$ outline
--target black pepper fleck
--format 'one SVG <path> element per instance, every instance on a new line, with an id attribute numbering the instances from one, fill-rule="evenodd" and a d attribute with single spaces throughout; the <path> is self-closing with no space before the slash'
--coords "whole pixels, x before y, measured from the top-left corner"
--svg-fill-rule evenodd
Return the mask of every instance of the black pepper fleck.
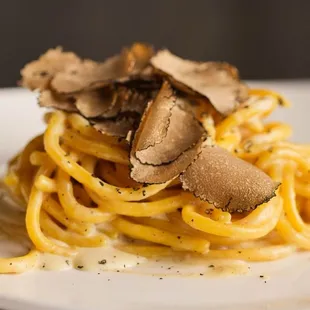
<path id="1" fill-rule="evenodd" d="M 280 97 L 278 97 L 278 104 L 281 106 L 285 105 L 284 104 L 283 99 Z"/>
<path id="2" fill-rule="evenodd" d="M 212 264 L 207 267 L 211 268 L 214 268 L 215 266 Z"/>
<path id="3" fill-rule="evenodd" d="M 98 264 L 102 264 L 103 265 L 107 263 L 107 260 L 105 259 L 103 259 L 99 261 L 98 260 Z"/>
<path id="4" fill-rule="evenodd" d="M 85 267 L 81 265 L 78 265 L 77 268 L 79 269 L 83 269 Z"/>

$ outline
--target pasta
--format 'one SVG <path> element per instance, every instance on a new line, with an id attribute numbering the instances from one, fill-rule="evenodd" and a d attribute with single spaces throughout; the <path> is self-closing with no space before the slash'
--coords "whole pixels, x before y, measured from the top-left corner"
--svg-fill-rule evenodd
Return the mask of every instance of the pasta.
<path id="1" fill-rule="evenodd" d="M 279 105 L 288 106 L 287 102 L 275 92 L 254 89 L 249 91 L 249 99 L 236 110 L 219 121 L 213 113 L 201 113 L 201 124 L 218 146 L 264 171 L 275 181 L 281 183 L 274 198 L 260 205 L 254 210 L 241 213 L 232 213 L 215 208 L 213 204 L 201 200 L 182 188 L 178 177 L 159 184 L 139 184 L 129 177 L 129 151 L 126 143 L 100 133 L 80 114 L 57 111 L 46 114 L 47 128 L 44 134 L 33 139 L 15 159 L 10 162 L 5 181 L 15 195 L 26 204 L 26 231 L 34 247 L 26 256 L 0 259 L 0 273 L 24 272 L 34 267 L 42 252 L 70 257 L 76 255 L 80 247 L 101 247 L 113 240 L 114 246 L 126 252 L 147 257 L 166 257 L 188 255 L 210 258 L 241 259 L 247 261 L 264 261 L 280 259 L 300 250 L 310 250 L 310 229 L 307 223 L 310 219 L 310 146 L 287 142 L 292 130 L 286 123 L 264 121 Z M 105 223 L 110 229 L 99 229 Z"/>
<path id="2" fill-rule="evenodd" d="M 77 247 L 102 246 L 107 237 L 97 232 L 87 235 L 92 226 L 106 221 L 111 222 L 118 232 L 132 238 L 149 242 L 149 246 L 127 244 L 127 251 L 147 256 L 161 255 L 168 251 L 171 256 L 175 251 L 167 249 L 167 245 L 175 250 L 199 253 L 211 258 L 238 258 L 251 261 L 272 260 L 286 256 L 299 249 L 310 249 L 309 228 L 302 217 L 303 211 L 307 207 L 310 189 L 307 184 L 307 176 L 310 165 L 305 155 L 310 151 L 310 147 L 286 142 L 289 131 L 286 124 L 261 124 L 263 130 L 258 133 L 251 129 L 250 120 L 254 117 L 260 122 L 277 107 L 277 97 L 273 96 L 270 104 L 261 107 L 259 103 L 230 115 L 214 129 L 218 143 L 239 156 L 256 162 L 258 166 L 270 173 L 273 178 L 282 183 L 276 198 L 241 218 L 235 218 L 228 213 L 214 208 L 207 203 L 202 203 L 181 189 L 168 189 L 169 183 L 138 188 L 123 188 L 109 184 L 93 175 L 95 166 L 99 163 L 108 163 L 126 165 L 126 151 L 109 143 L 104 143 L 95 136 L 78 133 L 79 123 L 83 123 L 83 118 L 75 114 L 71 115 L 56 111 L 50 116 L 48 127 L 44 135 L 32 140 L 18 158 L 20 169 L 11 166 L 6 179 L 9 186 L 14 173 L 17 179 L 16 192 L 28 201 L 26 221 L 28 234 L 36 250 L 23 258 L 1 259 L 1 272 L 21 272 L 25 270 L 25 263 L 28 259 L 32 264 L 26 264 L 30 268 L 40 251 L 64 255 L 74 255 Z M 78 181 L 89 201 L 96 204 L 97 208 L 81 204 L 75 195 L 70 177 Z M 143 221 L 162 214 L 168 214 L 167 219 L 152 221 Z M 114 178 L 121 184 L 127 184 L 124 176 L 115 174 Z M 281 238 L 278 245 L 273 244 L 272 233 L 278 234 Z M 246 141 L 253 140 L 254 153 L 246 148 Z M 65 137 L 60 146 L 60 136 L 65 132 L 70 132 L 74 142 L 70 142 L 70 133 Z M 32 188 L 29 198 L 21 194 L 24 188 Z M 241 131 L 247 129 L 252 133 L 244 140 Z M 51 241 L 50 236 L 67 244 L 61 246 Z M 304 198 L 303 203 L 298 211 L 296 200 Z M 23 179 L 23 170 L 31 171 L 27 179 Z M 170 220 L 170 214 L 176 214 L 178 221 Z M 202 212 L 202 208 L 213 210 L 207 215 Z M 41 141 L 28 154 L 35 141 Z M 246 245 L 248 240 L 254 240 L 249 249 Z M 27 151 L 29 158 L 28 162 L 23 159 Z M 265 246 L 261 247 L 260 240 L 264 240 Z M 44 153 L 40 148 L 44 140 Z M 65 230 L 60 228 L 58 222 L 64 226 Z M 276 128 L 276 134 L 269 128 Z"/>

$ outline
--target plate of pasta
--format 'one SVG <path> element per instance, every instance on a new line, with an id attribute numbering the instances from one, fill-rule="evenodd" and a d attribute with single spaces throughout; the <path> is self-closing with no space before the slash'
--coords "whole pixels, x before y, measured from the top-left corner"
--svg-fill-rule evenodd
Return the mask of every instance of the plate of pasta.
<path id="1" fill-rule="evenodd" d="M 81 58 L 60 48 L 51 49 L 21 69 L 20 88 L 0 90 L 1 109 L 0 120 L 0 244 L 0 307 L 7 309 L 163 309 L 230 309 L 309 309 L 310 243 L 310 143 L 308 122 L 310 93 L 308 81 L 278 82 L 243 82 L 236 68 L 224 62 L 197 62 L 183 59 L 164 49 L 156 51 L 150 45 L 135 43 L 101 63 Z"/>

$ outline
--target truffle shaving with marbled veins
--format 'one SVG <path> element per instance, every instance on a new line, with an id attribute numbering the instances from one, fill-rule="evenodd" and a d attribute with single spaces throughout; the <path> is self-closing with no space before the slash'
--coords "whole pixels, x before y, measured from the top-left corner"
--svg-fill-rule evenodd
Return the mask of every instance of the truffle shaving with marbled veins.
<path id="1" fill-rule="evenodd" d="M 142 164 L 159 165 L 170 163 L 179 157 L 182 153 L 191 148 L 199 141 L 204 131 L 200 124 L 193 114 L 186 110 L 177 102 L 177 98 L 168 82 L 165 82 L 154 101 L 150 104 L 143 117 L 140 123 L 139 129 L 136 133 L 135 144 L 135 156 Z"/>
<path id="2" fill-rule="evenodd" d="M 137 125 L 136 126 L 137 120 L 135 117 L 120 116 L 115 119 L 110 119 L 94 121 L 90 121 L 94 128 L 98 131 L 105 135 L 123 138 L 126 138 L 128 133 L 131 131 L 136 129 Z"/>
<path id="3" fill-rule="evenodd" d="M 73 66 L 77 66 L 81 64 L 81 59 L 72 52 L 63 52 L 62 48 L 58 47 L 57 48 L 48 50 L 46 53 L 39 57 L 39 59 L 31 62 L 26 65 L 21 71 L 22 80 L 21 81 L 21 85 L 28 88 L 32 90 L 38 89 L 42 91 L 43 90 L 49 88 L 50 82 L 57 73 L 64 71 L 68 67 Z"/>
<path id="4" fill-rule="evenodd" d="M 131 47 L 123 49 L 121 53 L 102 62 L 82 59 L 70 52 L 65 52 L 60 48 L 49 50 L 37 60 L 30 63 L 21 71 L 22 79 L 21 84 L 26 87 L 39 90 L 39 105 L 81 115 L 98 131 L 106 135 L 125 139 L 130 153 L 130 176 L 135 182 L 153 184 L 158 184 L 180 178 L 183 189 L 223 210 L 233 213 L 252 210 L 273 197 L 277 186 L 266 174 L 254 166 L 232 155 L 221 147 L 213 146 L 214 142 L 200 123 L 202 114 L 207 114 L 214 126 L 226 115 L 230 115 L 234 109 L 244 106 L 248 93 L 247 87 L 239 80 L 237 69 L 229 64 L 216 62 L 201 63 L 182 59 L 172 54 L 167 50 L 163 50 L 154 55 L 153 49 L 148 45 L 136 42 Z"/>
<path id="5" fill-rule="evenodd" d="M 151 64 L 164 75 L 178 88 L 186 92 L 191 92 L 193 91 L 207 97 L 219 113 L 227 115 L 236 109 L 241 102 L 247 99 L 248 91 L 245 84 L 241 83 L 238 77 L 238 72 L 236 68 L 226 63 L 216 62 L 197 62 L 186 60 L 174 55 L 167 50 L 160 50 L 156 55 L 151 58 Z"/>
<path id="6" fill-rule="evenodd" d="M 128 113 L 139 115 L 141 116 L 146 106 L 148 101 L 151 97 L 150 93 L 141 91 L 133 90 L 123 87 L 117 89 L 103 88 L 95 90 L 77 93 L 71 96 L 76 97 L 76 106 L 80 113 L 85 117 L 99 120 L 117 117 L 121 114 Z"/>
<path id="7" fill-rule="evenodd" d="M 68 112 L 76 112 L 78 111 L 75 104 L 75 98 L 71 97 L 65 97 L 53 92 L 49 90 L 44 90 L 39 94 L 38 101 L 39 105 L 42 107 L 53 108 L 61 110 Z"/>
<path id="8" fill-rule="evenodd" d="M 135 43 L 129 48 L 124 49 L 121 54 L 112 57 L 101 63 L 99 63 L 89 60 L 85 60 L 81 63 L 71 65 L 66 67 L 54 77 L 51 83 L 51 87 L 60 93 L 72 93 L 88 89 L 93 89 L 103 87 L 112 83 L 119 82 L 125 82 L 134 79 L 144 78 L 149 79 L 150 70 L 148 70 L 149 61 L 153 53 L 153 49 L 147 45 L 139 43 Z"/>
<path id="9" fill-rule="evenodd" d="M 197 120 L 194 115 L 183 109 L 177 104 L 177 98 L 168 82 L 165 82 L 154 101 L 151 102 L 144 113 L 137 131 L 136 131 L 131 150 L 130 160 L 132 165 L 131 176 L 136 182 L 151 183 L 162 183 L 178 176 L 192 162 L 196 155 L 203 138 L 204 131 Z"/>
<path id="10" fill-rule="evenodd" d="M 90 123 L 94 126 L 95 129 L 102 133 L 110 136 L 121 137 L 123 138 L 127 136 L 128 132 L 136 129 L 139 124 L 141 116 L 145 108 L 150 97 L 149 92 L 140 92 L 123 87 L 113 91 L 105 89 L 83 92 L 77 96 L 76 106 L 81 114 L 89 119 Z"/>
<path id="11" fill-rule="evenodd" d="M 218 146 L 211 146 L 204 143 L 197 157 L 180 177 L 182 183 L 183 189 L 188 190 L 201 199 L 207 201 L 216 207 L 228 212 L 241 212 L 253 210 L 259 205 L 268 201 L 275 196 L 275 191 L 278 186 L 271 178 L 262 171 L 254 166 L 232 155 L 224 149 Z"/>
<path id="12" fill-rule="evenodd" d="M 114 91 L 110 89 L 105 88 L 103 89 L 96 90 L 84 92 L 75 95 L 76 99 L 76 107 L 83 116 L 87 118 L 95 118 L 103 116 L 114 108 L 116 101 L 117 95 Z"/>
<path id="13" fill-rule="evenodd" d="M 195 158 L 199 149 L 200 145 L 203 140 L 201 139 L 198 143 L 191 148 L 182 153 L 177 159 L 168 164 L 163 164 L 159 166 L 143 164 L 135 157 L 133 149 L 131 151 L 130 161 L 132 166 L 130 175 L 132 179 L 140 183 L 157 184 L 164 183 L 175 178 L 179 176 L 181 172 L 185 170 Z"/>
<path id="14" fill-rule="evenodd" d="M 153 92 L 142 91 L 132 90 L 125 88 L 124 88 L 120 90 L 119 100 L 121 104 L 120 103 L 120 108 L 119 112 L 122 113 L 131 113 L 135 114 L 142 115 L 146 107 L 149 100 L 153 98 L 154 95 Z"/>

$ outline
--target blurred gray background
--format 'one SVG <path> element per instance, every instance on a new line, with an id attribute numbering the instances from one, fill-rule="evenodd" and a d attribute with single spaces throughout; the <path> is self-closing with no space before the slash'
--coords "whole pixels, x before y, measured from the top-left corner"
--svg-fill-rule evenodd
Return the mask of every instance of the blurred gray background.
<path id="1" fill-rule="evenodd" d="M 136 41 L 151 42 L 156 48 L 167 47 L 180 56 L 198 60 L 225 60 L 234 64 L 240 69 L 242 78 L 253 79 L 271 79 L 310 78 L 310 0 L 304 0 L 173 0 L 109 0 L 62 0 L 47 1 L 31 0 L 2 0 L 0 4 L 0 31 L 1 37 L 0 60 L 0 87 L 14 86 L 19 78 L 19 70 L 25 63 L 33 59 L 50 47 L 61 45 L 66 49 L 75 51 L 82 56 L 100 60 L 119 51 L 121 47 Z"/>

